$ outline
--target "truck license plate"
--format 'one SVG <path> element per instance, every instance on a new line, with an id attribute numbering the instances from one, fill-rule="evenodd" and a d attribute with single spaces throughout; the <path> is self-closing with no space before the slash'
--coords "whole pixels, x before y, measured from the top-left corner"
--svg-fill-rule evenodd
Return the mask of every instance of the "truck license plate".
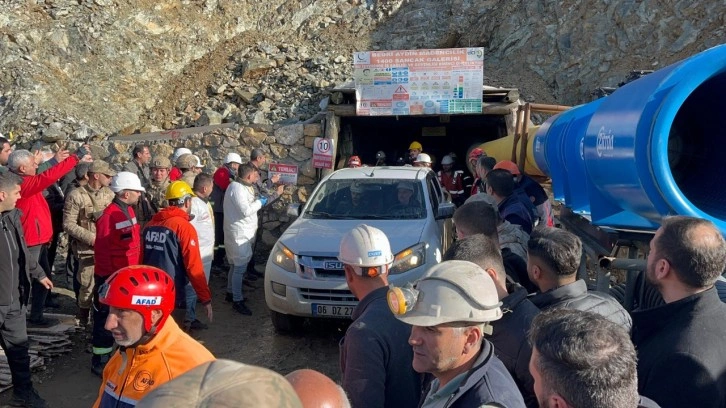
<path id="1" fill-rule="evenodd" d="M 322 317 L 327 317 L 350 318 L 354 308 L 354 306 L 342 306 L 326 304 L 312 304 L 312 312 L 313 316 Z"/>

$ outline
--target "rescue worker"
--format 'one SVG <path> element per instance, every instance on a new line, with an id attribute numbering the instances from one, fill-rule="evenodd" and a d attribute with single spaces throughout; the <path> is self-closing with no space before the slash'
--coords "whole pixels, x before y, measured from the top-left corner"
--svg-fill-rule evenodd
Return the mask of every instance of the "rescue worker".
<path id="1" fill-rule="evenodd" d="M 181 147 L 183 148 L 177 148 L 173 154 L 171 158 L 171 163 L 176 164 L 177 159 L 181 156 L 185 154 L 192 154 L 192 151 L 190 149 Z M 173 167 L 169 173 L 169 178 L 172 182 L 180 179 L 182 175 L 182 171 L 176 167 Z"/>
<path id="2" fill-rule="evenodd" d="M 213 176 L 213 190 L 210 198 L 214 212 L 215 230 L 215 250 L 213 266 L 222 267 L 226 256 L 224 245 L 224 215 L 223 204 L 225 193 L 229 185 L 236 177 L 238 169 L 242 162 L 241 156 L 238 153 L 230 152 L 225 157 L 224 165 L 219 167 L 215 172 Z"/>
<path id="3" fill-rule="evenodd" d="M 175 304 L 174 280 L 161 269 L 145 265 L 124 267 L 110 276 L 99 291 L 99 301 L 110 309 L 104 325 L 120 347 L 109 362 L 103 373 L 103 379 L 94 408 L 134 407 L 143 397 L 156 388 L 201 364 L 214 360 L 214 356 L 202 345 L 184 333 L 170 316 Z"/>
<path id="4" fill-rule="evenodd" d="M 195 177 L 202 172 L 204 166 L 201 162 L 201 160 L 197 155 L 192 155 L 193 160 L 194 158 L 194 163 L 191 169 L 183 173 L 181 180 L 186 182 L 188 185 L 193 186 Z"/>
<path id="5" fill-rule="evenodd" d="M 238 181 L 232 182 L 225 193 L 224 206 L 224 225 L 225 249 L 230 266 L 227 282 L 227 299 L 232 301 L 234 310 L 245 315 L 252 315 L 251 311 L 245 304 L 242 292 L 242 286 L 248 264 L 253 256 L 253 244 L 258 226 L 257 212 L 267 203 L 267 199 L 264 195 L 256 199 L 254 187 L 260 176 L 254 165 L 249 163 L 239 167 L 239 174 Z"/>
<path id="6" fill-rule="evenodd" d="M 463 204 L 466 198 L 463 183 L 463 171 L 459 170 L 454 170 L 454 161 L 449 154 L 443 157 L 441 162 L 442 168 L 438 173 L 439 180 L 442 186 L 451 196 L 452 201 L 457 207 Z"/>
<path id="7" fill-rule="evenodd" d="M 411 216 L 415 217 L 419 216 L 422 210 L 421 205 L 415 196 L 415 188 L 413 182 L 407 181 L 402 181 L 397 184 L 396 190 L 397 192 L 397 200 L 395 204 L 387 210 L 388 212 L 395 216 L 402 216 L 406 217 Z"/>
<path id="8" fill-rule="evenodd" d="M 151 176 L 149 162 L 150 164 L 152 158 L 148 144 L 136 144 L 132 151 L 132 159 L 124 165 L 124 170 L 133 173 L 137 175 L 141 181 L 143 186 L 148 189 L 151 183 Z"/>
<path id="9" fill-rule="evenodd" d="M 96 238 L 96 221 L 114 198 L 114 194 L 109 187 L 111 180 L 117 173 L 111 169 L 108 163 L 97 159 L 90 166 L 88 172 L 88 182 L 85 186 L 77 188 L 70 192 L 66 199 L 63 212 L 63 229 L 68 235 L 73 256 L 78 260 L 78 270 L 75 277 L 79 285 L 79 290 L 77 295 L 78 317 L 80 325 L 85 328 L 89 321 L 89 315 L 92 303 L 94 282 L 94 245 Z"/>
<path id="10" fill-rule="evenodd" d="M 171 163 L 169 159 L 163 156 L 155 156 L 152 161 L 150 166 L 152 175 L 151 185 L 146 194 L 151 204 L 153 211 L 152 216 L 168 205 L 165 198 L 167 188 L 171 182 L 169 176 L 169 171 L 171 168 Z M 151 218 L 144 220 L 148 222 Z"/>
<path id="11" fill-rule="evenodd" d="M 375 166 L 386 166 L 386 155 L 384 151 L 378 151 L 376 154 L 376 161 Z"/>
<path id="12" fill-rule="evenodd" d="M 3 232 L 0 236 L 0 283 L 0 317 L 2 321 L 0 328 L 0 344 L 5 354 L 11 377 L 13 387 L 10 405 L 20 407 L 48 407 L 46 403 L 39 395 L 33 386 L 28 352 L 29 346 L 24 308 L 27 306 L 32 280 L 37 280 L 49 290 L 53 285 L 40 268 L 30 269 L 31 260 L 27 248 L 24 233 L 20 219 L 20 211 L 15 208 L 20 196 L 22 177 L 7 171 L 0 174 L 0 222 Z"/>
<path id="13" fill-rule="evenodd" d="M 108 313 L 108 307 L 99 302 L 99 288 L 115 271 L 126 266 L 139 264 L 141 260 L 141 247 L 140 228 L 133 207 L 138 201 L 144 190 L 139 178 L 135 174 L 128 172 L 121 172 L 112 178 L 109 188 L 116 194 L 113 200 L 106 208 L 96 222 L 96 236 L 94 246 L 94 270 L 92 351 L 91 370 L 96 375 L 101 376 L 113 350 L 113 338 L 104 326 Z"/>
<path id="14" fill-rule="evenodd" d="M 445 406 L 453 408 L 464 407 L 498 406 L 510 408 L 524 408 L 525 404 L 512 377 L 495 354 L 491 343 L 484 337 L 484 333 L 491 333 L 491 322 L 502 318 L 502 311 L 495 285 L 491 277 L 477 265 L 470 262 L 453 260 L 440 263 L 430 268 L 413 286 L 393 287 L 388 294 L 389 306 L 400 320 L 413 326 L 408 343 L 413 347 L 413 368 L 419 373 L 430 373 L 435 377 L 423 402 L 423 407 Z"/>
<path id="15" fill-rule="evenodd" d="M 479 192 L 485 192 L 483 191 L 475 191 L 474 187 L 478 177 L 476 169 L 477 162 L 479 158 L 487 154 L 480 148 L 473 148 L 469 153 L 467 164 L 467 168 L 472 175 L 466 175 L 464 179 L 464 187 L 467 192 L 471 196 Z"/>
<path id="16" fill-rule="evenodd" d="M 277 185 L 280 181 L 280 174 L 274 174 L 271 178 L 264 179 L 262 169 L 267 161 L 266 155 L 262 149 L 253 149 L 250 155 L 250 163 L 257 171 L 259 175 L 258 180 L 254 183 L 255 193 L 255 197 L 266 197 L 264 206 L 270 205 L 280 197 L 284 190 L 284 185 L 281 184 Z M 253 255 L 247 266 L 247 274 L 246 278 L 250 281 L 254 281 L 258 278 L 264 275 L 255 270 L 255 261 L 254 256 L 257 239 L 258 238 L 256 234 L 252 242 L 252 251 Z"/>
<path id="17" fill-rule="evenodd" d="M 418 156 L 414 159 L 413 166 L 414 167 L 426 167 L 431 168 L 432 166 L 432 162 L 431 158 L 428 154 L 422 153 L 421 153 L 417 155 Z"/>
<path id="18" fill-rule="evenodd" d="M 542 186 L 532 178 L 527 175 L 522 173 L 517 165 L 511 161 L 505 160 L 496 164 L 492 169 L 504 169 L 510 171 L 514 178 L 517 188 L 524 192 L 536 208 L 538 218 L 549 227 L 554 227 L 554 222 L 551 204 L 548 195 Z"/>
<path id="19" fill-rule="evenodd" d="M 178 180 L 185 181 L 190 187 L 193 183 L 193 180 L 196 174 L 194 170 L 197 163 L 197 160 L 193 154 L 182 154 L 175 162 L 175 168 L 178 168 L 182 173 Z"/>
<path id="20" fill-rule="evenodd" d="M 162 269 L 174 279 L 177 288 L 175 317 L 182 323 L 187 310 L 185 288 L 187 283 L 190 282 L 206 311 L 207 317 L 211 323 L 213 317 L 211 299 L 211 294 L 204 271 L 199 246 L 199 239 L 196 231 L 190 222 L 190 213 L 192 205 L 192 199 L 195 195 L 191 187 L 183 181 L 179 180 L 170 184 L 165 195 L 169 206 L 159 211 L 145 227 L 142 234 L 143 246 L 143 263 Z"/>
<path id="21" fill-rule="evenodd" d="M 323 407 L 350 408 L 351 404 L 344 390 L 331 379 L 325 375 L 317 371 L 309 369 L 300 369 L 289 373 L 285 377 L 292 387 L 302 403 L 302 408 L 319 408 Z M 376 406 L 371 404 L 366 406 Z"/>
<path id="22" fill-rule="evenodd" d="M 503 314 L 501 319 L 491 322 L 492 328 L 492 334 L 488 339 L 492 344 L 496 354 L 512 376 L 520 391 L 527 407 L 538 408 L 537 400 L 533 387 L 534 381 L 529 371 L 529 365 L 532 349 L 527 337 L 532 321 L 539 312 L 538 308 L 527 299 L 527 290 L 518 284 L 510 281 L 498 244 L 496 230 L 492 228 L 489 235 L 477 234 L 456 240 L 449 248 L 443 257 L 444 261 L 453 260 L 468 261 L 474 263 L 483 269 L 492 279 L 503 308 L 507 312 Z"/>
<path id="23" fill-rule="evenodd" d="M 502 315 L 497 290 L 491 277 L 477 265 L 464 261 L 445 261 L 430 268 L 415 284 L 402 287 L 392 287 L 388 294 L 388 304 L 398 319 L 413 326 L 408 342 L 413 348 L 413 369 L 420 373 L 430 373 L 435 377 L 423 401 L 423 407 L 467 407 L 498 406 L 512 408 L 524 408 L 524 402 L 512 377 L 494 352 L 492 345 L 483 335 L 491 332 L 490 322 L 500 319 Z"/>
<path id="24" fill-rule="evenodd" d="M 476 161 L 475 168 L 475 173 L 476 177 L 470 190 L 470 196 L 474 196 L 480 194 L 486 194 L 486 175 L 492 170 L 496 164 L 496 159 L 492 157 L 488 156 L 482 156 Z"/>
<path id="25" fill-rule="evenodd" d="M 501 217 L 513 224 L 521 226 L 522 230 L 530 235 L 534 225 L 532 207 L 528 199 L 519 195 L 515 190 L 516 187 L 511 174 L 507 170 L 499 169 L 488 172 L 486 176 L 486 193 L 494 197 Z"/>
<path id="26" fill-rule="evenodd" d="M 405 164 L 413 165 L 413 164 L 417 157 L 422 151 L 422 144 L 416 141 L 413 141 L 409 146 L 408 151 L 409 155 L 405 158 L 404 163 Z"/>
<path id="27" fill-rule="evenodd" d="M 11 153 L 8 160 L 8 167 L 11 172 L 22 176 L 21 196 L 16 205 L 21 213 L 21 221 L 25 234 L 26 244 L 32 260 L 30 268 L 41 268 L 45 276 L 50 279 L 51 273 L 47 251 L 53 235 L 52 221 L 49 206 L 43 196 L 43 191 L 67 173 L 73 170 L 75 166 L 82 158 L 85 162 L 91 160 L 88 150 L 82 145 L 75 153 L 56 165 L 39 174 L 37 172 L 38 167 L 33 154 L 27 150 L 16 150 Z M 44 318 L 43 313 L 46 298 L 50 292 L 46 287 L 38 282 L 33 281 L 32 285 L 31 308 L 29 323 L 40 327 L 49 326 L 52 322 Z M 37 271 L 32 273 L 40 275 Z"/>
<path id="28" fill-rule="evenodd" d="M 204 272 L 207 284 L 209 283 L 214 251 L 215 237 L 214 214 L 208 199 L 212 191 L 212 187 L 213 183 L 211 174 L 202 173 L 197 175 L 194 181 L 193 191 L 195 195 L 192 199 L 192 205 L 190 213 L 192 217 L 190 222 L 195 229 L 199 238 L 199 248 Z M 185 318 L 185 327 L 189 327 L 194 330 L 206 329 L 207 325 L 203 323 L 196 318 L 196 310 L 197 296 L 191 283 L 187 283 L 185 289 L 186 293 L 186 297 L 187 314 Z"/>
<path id="29" fill-rule="evenodd" d="M 412 369 L 413 352 L 407 341 L 412 327 L 395 318 L 387 306 L 388 274 L 394 258 L 388 239 L 381 230 L 361 224 L 344 235 L 341 241 L 338 259 L 342 262 L 348 287 L 359 302 L 352 314 L 353 323 L 349 326 L 344 337 L 340 342 L 340 363 L 343 388 L 349 397 L 352 407 L 418 407 L 418 399 L 414 397 L 421 391 L 421 376 Z"/>
<path id="30" fill-rule="evenodd" d="M 347 165 L 348 168 L 358 168 L 362 166 L 362 164 L 360 158 L 356 155 L 349 157 L 349 159 Z"/>

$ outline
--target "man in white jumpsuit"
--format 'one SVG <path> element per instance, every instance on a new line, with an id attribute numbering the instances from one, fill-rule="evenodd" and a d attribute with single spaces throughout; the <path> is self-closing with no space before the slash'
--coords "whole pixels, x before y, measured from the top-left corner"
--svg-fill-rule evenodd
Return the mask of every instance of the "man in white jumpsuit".
<path id="1" fill-rule="evenodd" d="M 210 276 L 215 242 L 214 217 L 213 210 L 208 200 L 213 188 L 212 176 L 205 173 L 201 173 L 196 176 L 194 180 L 193 190 L 197 197 L 192 197 L 192 204 L 190 214 L 193 216 L 190 222 L 197 232 L 200 253 L 204 271 L 208 284 Z M 197 302 L 197 294 L 189 282 L 185 287 L 186 295 L 186 302 L 187 312 L 185 318 L 184 326 L 187 331 L 192 330 L 199 330 L 209 328 L 206 324 L 196 319 L 195 307 Z"/>
<path id="2" fill-rule="evenodd" d="M 233 309 L 238 312 L 245 315 L 252 315 L 251 310 L 245 305 L 242 293 L 242 285 L 247 266 L 253 255 L 253 246 L 258 224 L 257 212 L 266 204 L 267 198 L 263 197 L 255 198 L 254 185 L 260 176 L 256 168 L 249 163 L 239 167 L 237 180 L 231 183 L 225 193 L 223 208 L 224 212 L 224 243 L 230 268 L 228 275 L 227 296 L 232 295 Z"/>

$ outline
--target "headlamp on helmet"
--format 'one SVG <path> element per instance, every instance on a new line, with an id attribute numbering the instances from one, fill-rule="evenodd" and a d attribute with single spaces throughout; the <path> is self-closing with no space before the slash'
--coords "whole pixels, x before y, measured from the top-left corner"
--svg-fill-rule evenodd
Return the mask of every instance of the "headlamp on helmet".
<path id="1" fill-rule="evenodd" d="M 417 302 L 419 294 L 419 291 L 414 288 L 413 284 L 409 283 L 403 287 L 396 287 L 391 284 L 387 293 L 387 299 L 389 307 L 393 314 L 397 316 L 400 316 L 412 310 Z"/>

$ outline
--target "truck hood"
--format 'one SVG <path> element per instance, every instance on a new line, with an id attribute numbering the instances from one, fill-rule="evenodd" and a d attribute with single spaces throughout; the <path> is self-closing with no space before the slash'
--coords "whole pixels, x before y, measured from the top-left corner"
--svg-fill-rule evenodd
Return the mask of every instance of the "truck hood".
<path id="1" fill-rule="evenodd" d="M 299 218 L 284 232 L 279 241 L 297 255 L 334 257 L 338 255 L 340 242 L 344 234 L 360 224 L 365 224 L 382 230 L 388 238 L 391 246 L 391 250 L 395 254 L 413 245 L 419 243 L 426 224 L 426 220 L 324 220 Z"/>

